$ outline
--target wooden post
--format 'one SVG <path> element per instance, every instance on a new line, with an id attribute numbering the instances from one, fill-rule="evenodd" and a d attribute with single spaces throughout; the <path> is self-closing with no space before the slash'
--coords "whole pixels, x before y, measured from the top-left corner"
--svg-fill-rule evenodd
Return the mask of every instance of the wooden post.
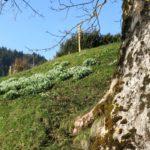
<path id="1" fill-rule="evenodd" d="M 33 62 L 32 67 L 36 66 L 35 65 L 35 56 L 34 51 L 32 55 L 33 55 Z"/>
<path id="2" fill-rule="evenodd" d="M 80 53 L 81 51 L 81 24 L 79 24 L 78 27 L 78 49 Z"/>
<path id="3" fill-rule="evenodd" d="M 12 75 L 12 66 L 9 66 L 9 75 Z"/>

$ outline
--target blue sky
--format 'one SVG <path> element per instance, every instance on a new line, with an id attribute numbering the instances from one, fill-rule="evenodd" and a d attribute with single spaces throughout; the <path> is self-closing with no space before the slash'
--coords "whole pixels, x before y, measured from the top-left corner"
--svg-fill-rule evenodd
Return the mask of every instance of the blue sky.
<path id="1" fill-rule="evenodd" d="M 59 30 L 65 30 L 70 28 L 77 23 L 78 19 L 75 18 L 76 15 L 81 15 L 79 11 L 75 10 L 70 11 L 70 12 L 67 18 L 64 16 L 66 16 L 66 12 L 55 12 L 50 10 L 49 8 L 50 4 L 49 5 L 49 0 L 44 0 L 44 2 L 39 0 L 31 0 L 32 4 L 34 8 L 38 9 L 44 16 L 44 18 L 40 18 L 40 17 L 34 15 L 30 9 L 24 8 L 22 13 L 18 14 L 16 18 L 15 19 L 15 15 L 12 10 L 6 10 L 6 8 L 0 16 L 0 46 L 4 46 L 12 49 L 16 49 L 20 51 L 22 51 L 26 53 L 30 53 L 26 47 L 33 48 L 33 49 L 38 48 L 38 49 L 50 47 L 56 43 L 56 40 L 59 40 L 52 37 L 45 32 L 48 31 L 57 34 Z M 121 12 L 122 14 L 121 7 L 122 1 L 120 0 L 115 0 L 118 2 L 114 3 L 113 4 L 113 0 L 110 0 L 105 6 L 102 11 L 100 16 L 101 32 L 103 34 L 111 33 L 112 34 L 120 33 L 121 31 L 121 26 L 120 22 L 121 18 Z M 53 58 L 54 55 L 55 57 L 56 51 L 60 48 L 58 47 L 46 52 L 38 52 L 42 55 L 49 59 Z M 80 0 L 76 0 L 76 1 L 81 2 Z"/>

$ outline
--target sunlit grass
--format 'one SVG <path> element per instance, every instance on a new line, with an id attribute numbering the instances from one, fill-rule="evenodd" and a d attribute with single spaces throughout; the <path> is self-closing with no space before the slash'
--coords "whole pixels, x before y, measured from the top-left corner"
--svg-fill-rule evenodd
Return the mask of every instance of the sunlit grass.
<path id="1" fill-rule="evenodd" d="M 11 100 L 4 99 L 0 95 L 0 149 L 5 150 L 13 150 L 20 149 L 24 150 L 31 149 L 46 149 L 55 150 L 59 149 L 70 150 L 74 149 L 73 144 L 73 139 L 72 132 L 74 119 L 79 115 L 83 114 L 92 108 L 100 99 L 108 88 L 112 76 L 115 72 L 116 68 L 116 61 L 118 58 L 118 54 L 119 44 L 118 43 L 83 51 L 81 53 L 77 53 L 61 57 L 51 61 L 27 71 L 19 73 L 18 74 L 3 78 L 0 81 L 3 81 L 13 77 L 17 79 L 23 77 L 29 77 L 35 74 L 39 74 L 40 73 L 44 74 L 54 67 L 57 64 L 65 61 L 69 62 L 67 67 L 69 68 L 83 65 L 84 61 L 90 58 L 94 58 L 99 61 L 99 65 L 93 65 L 92 67 L 93 73 L 86 77 L 80 80 L 74 80 L 73 78 L 57 83 L 50 89 L 35 95 L 29 94 L 10 101 Z"/>

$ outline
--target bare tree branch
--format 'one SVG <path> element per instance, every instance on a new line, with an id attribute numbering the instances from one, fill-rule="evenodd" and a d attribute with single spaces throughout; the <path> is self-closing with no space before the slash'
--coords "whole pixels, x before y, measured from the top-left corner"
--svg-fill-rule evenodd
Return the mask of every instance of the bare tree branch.
<path id="1" fill-rule="evenodd" d="M 45 17 L 40 13 L 38 12 L 40 11 L 38 11 L 31 6 L 30 3 L 25 0 L 22 0 L 27 7 L 28 7 L 36 14 L 40 17 Z"/>
<path id="2" fill-rule="evenodd" d="M 59 12 L 62 11 L 66 10 L 67 12 L 68 13 L 70 9 L 76 8 L 81 10 L 83 15 L 81 16 L 77 16 L 75 17 L 80 18 L 80 22 L 79 22 L 76 24 L 70 29 L 66 31 L 61 31 L 59 35 L 54 34 L 47 31 L 48 34 L 52 36 L 60 39 L 59 40 L 59 41 L 51 47 L 42 49 L 35 49 L 35 51 L 39 51 L 43 50 L 44 51 L 48 51 L 58 46 L 66 40 L 68 36 L 74 33 L 76 29 L 79 24 L 82 26 L 86 26 L 88 27 L 83 30 L 86 31 L 91 31 L 97 29 L 99 32 L 100 30 L 100 23 L 99 19 L 100 13 L 102 9 L 107 2 L 109 0 L 91 0 L 85 1 L 81 3 L 76 3 L 71 0 L 68 0 L 68 4 L 66 1 L 64 4 L 62 0 L 57 0 L 58 5 L 59 5 L 57 9 L 55 6 L 55 8 L 51 6 L 51 10 Z M 53 2 L 54 1 L 51 1 L 51 5 Z M 91 10 L 90 8 L 91 6 Z"/>
<path id="3" fill-rule="evenodd" d="M 20 0 L 19 2 L 16 0 L 0 0 L 0 14 L 1 14 L 3 10 L 6 5 L 7 4 L 11 6 L 11 7 L 15 9 L 21 13 L 22 12 L 22 8 L 21 8 L 20 4 L 22 1 L 22 4 L 26 6 L 33 12 L 40 17 L 45 17 L 43 15 L 30 4 L 31 3 L 26 0 Z"/>
<path id="4" fill-rule="evenodd" d="M 61 11 L 66 11 L 66 17 L 67 17 L 69 12 L 71 9 L 75 9 L 81 11 L 82 16 L 75 16 L 81 20 L 70 29 L 65 31 L 61 31 L 59 35 L 54 34 L 47 31 L 48 34 L 54 37 L 59 38 L 59 41 L 51 47 L 42 49 L 33 49 L 36 51 L 47 51 L 52 49 L 58 46 L 65 41 L 66 38 L 70 35 L 75 32 L 76 29 L 79 24 L 83 27 L 84 27 L 84 31 L 95 30 L 96 28 L 99 32 L 100 30 L 100 23 L 99 19 L 100 13 L 103 7 L 104 7 L 108 0 L 82 0 L 82 2 L 80 3 L 75 2 L 75 0 L 66 0 L 64 3 L 64 0 L 50 0 L 50 9 L 54 11 L 60 12 Z M 22 10 L 20 6 L 17 2 L 17 0 L 0 0 L 0 10 L 2 11 L 3 8 L 8 2 L 20 12 L 22 12 Z M 20 1 L 36 14 L 40 17 L 43 17 L 43 15 L 37 10 L 26 0 L 20 0 Z M 55 4 L 54 6 L 52 5 Z"/>

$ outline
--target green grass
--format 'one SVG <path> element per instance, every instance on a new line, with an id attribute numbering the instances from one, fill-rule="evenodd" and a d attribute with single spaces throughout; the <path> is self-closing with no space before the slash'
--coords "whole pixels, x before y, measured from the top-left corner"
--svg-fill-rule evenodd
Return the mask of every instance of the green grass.
<path id="1" fill-rule="evenodd" d="M 111 78 L 114 73 L 116 69 L 116 63 L 112 63 L 118 59 L 118 55 L 119 43 L 109 45 L 96 48 L 65 56 L 55 59 L 33 69 L 0 79 L 0 82 L 7 79 L 11 77 L 27 77 L 32 75 L 36 73 L 44 73 L 51 69 L 56 62 L 70 61 L 70 65 L 67 67 L 82 65 L 83 61 L 89 58 L 97 58 L 101 63 L 92 67 L 93 73 L 83 79 L 79 80 L 74 80 L 72 79 L 56 83 L 52 89 L 36 95 L 31 95 L 13 100 L 4 100 L 1 95 L 0 100 L 0 149 L 5 150 L 15 150 L 19 149 L 23 150 L 42 149 L 55 150 L 62 149 L 66 150 L 79 149 L 73 145 L 74 138 L 72 135 L 73 124 L 76 117 L 83 114 L 92 108 L 101 98 L 105 92 L 108 88 Z"/>

